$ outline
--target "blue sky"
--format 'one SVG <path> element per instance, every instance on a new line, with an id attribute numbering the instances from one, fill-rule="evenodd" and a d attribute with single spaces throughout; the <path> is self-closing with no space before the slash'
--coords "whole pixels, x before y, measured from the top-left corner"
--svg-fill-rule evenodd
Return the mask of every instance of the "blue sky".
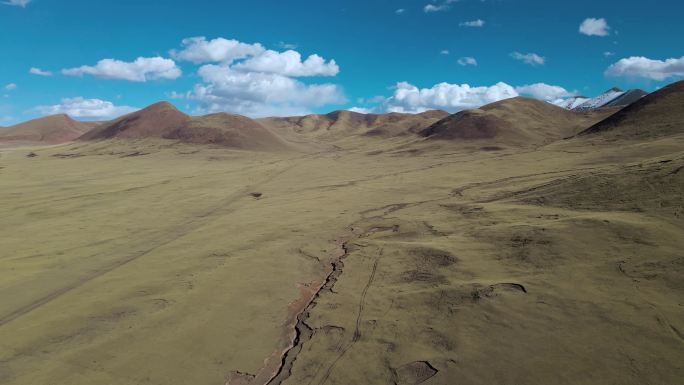
<path id="1" fill-rule="evenodd" d="M 573 94 L 595 95 L 611 87 L 654 89 L 684 77 L 684 22 L 684 1 L 614 1 L 466 0 L 277 1 L 273 0 L 215 1 L 195 0 L 137 1 L 3 0 L 0 9 L 2 64 L 0 71 L 0 126 L 51 113 L 66 112 L 80 119 L 104 119 L 162 100 L 169 100 L 186 112 L 196 114 L 218 111 L 236 112 L 252 116 L 297 114 L 355 107 L 360 111 L 398 111 L 415 112 L 436 107 L 454 111 L 522 93 L 551 101 Z"/>

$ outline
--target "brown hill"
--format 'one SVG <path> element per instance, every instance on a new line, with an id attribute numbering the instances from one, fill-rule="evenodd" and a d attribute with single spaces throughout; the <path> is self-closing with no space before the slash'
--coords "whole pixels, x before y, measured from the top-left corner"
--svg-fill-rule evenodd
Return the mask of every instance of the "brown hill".
<path id="1" fill-rule="evenodd" d="M 80 139 L 85 140 L 120 138 L 136 139 L 152 137 L 162 138 L 165 134 L 180 128 L 190 121 L 190 117 L 176 109 L 174 106 L 167 102 L 160 102 L 149 106 L 141 110 L 131 113 L 109 122 L 105 123 L 81 136 Z"/>
<path id="2" fill-rule="evenodd" d="M 369 129 L 364 135 L 377 136 L 382 136 L 384 137 L 402 135 L 410 133 L 414 134 L 421 131 L 438 121 L 448 116 L 448 112 L 439 110 L 432 110 L 417 114 L 395 113 L 397 112 L 379 115 L 368 115 L 370 123 Z"/>
<path id="3" fill-rule="evenodd" d="M 80 140 L 91 140 L 117 138 L 130 139 L 157 138 L 179 140 L 185 142 L 200 144 L 213 144 L 242 149 L 274 149 L 287 147 L 285 142 L 260 124 L 253 120 L 243 116 L 221 113 L 197 117 L 191 117 L 178 110 L 171 104 L 167 102 L 159 102 L 148 107 L 104 124 L 81 136 Z"/>
<path id="4" fill-rule="evenodd" d="M 616 113 L 581 132 L 580 136 L 595 134 L 600 134 L 614 136 L 639 138 L 664 136 L 684 133 L 684 80 L 671 84 L 640 99 Z"/>
<path id="5" fill-rule="evenodd" d="M 277 149 L 286 147 L 286 143 L 271 131 L 254 120 L 240 115 L 217 113 L 199 117 L 193 117 L 184 125 L 174 131 L 170 132 L 163 137 L 171 139 L 178 139 L 182 141 L 201 144 L 206 143 L 218 144 L 230 147 L 257 150 Z"/>
<path id="6" fill-rule="evenodd" d="M 429 139 L 454 140 L 485 140 L 505 144 L 518 145 L 546 143 L 576 134 L 579 131 L 615 112 L 615 109 L 605 109 L 598 111 L 581 113 L 566 110 L 546 102 L 524 97 L 515 97 L 490 104 L 477 109 L 462 111 L 447 117 L 419 132 L 420 135 Z"/>
<path id="7" fill-rule="evenodd" d="M 75 120 L 64 114 L 59 114 L 36 119 L 12 126 L 0 128 L 0 142 L 17 142 L 38 143 L 55 144 L 67 142 L 77 138 L 90 129 L 99 124 L 99 122 L 80 122 Z"/>
<path id="8" fill-rule="evenodd" d="M 388 137 L 407 135 L 421 130 L 449 114 L 447 112 L 434 110 L 418 114 L 395 113 L 381 114 L 364 114 L 345 110 L 341 110 L 322 115 L 310 115 L 295 117 L 282 117 L 259 119 L 263 124 L 276 130 L 291 130 L 297 133 L 316 137 L 339 138 L 357 135 Z"/>

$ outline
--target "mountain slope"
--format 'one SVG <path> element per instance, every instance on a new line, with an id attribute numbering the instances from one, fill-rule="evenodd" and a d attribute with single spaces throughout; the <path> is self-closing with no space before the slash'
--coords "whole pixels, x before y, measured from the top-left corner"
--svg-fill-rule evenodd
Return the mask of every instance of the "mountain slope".
<path id="1" fill-rule="evenodd" d="M 590 98 L 583 96 L 575 96 L 552 103 L 558 106 L 566 109 L 571 110 L 575 108 L 589 100 Z"/>
<path id="2" fill-rule="evenodd" d="M 430 110 L 418 114 L 392 113 L 377 115 L 367 115 L 370 119 L 369 130 L 365 132 L 365 135 L 386 137 L 402 135 L 410 133 L 417 133 L 430 125 L 444 118 L 449 115 L 446 111 L 436 110 Z"/>
<path id="3" fill-rule="evenodd" d="M 539 100 L 522 97 L 516 97 L 487 105 L 477 109 L 463 111 L 449 116 L 437 122 L 418 134 L 429 139 L 454 140 L 486 140 L 503 144 L 518 145 L 536 144 L 545 143 L 573 135 L 582 129 L 603 118 L 612 110 L 599 113 L 581 113 L 573 112 Z"/>
<path id="4" fill-rule="evenodd" d="M 585 135 L 598 134 L 627 137 L 640 138 L 656 137 L 684 133 L 684 80 L 671 84 L 642 98 L 609 117 L 593 125 L 579 134 L 581 136 Z"/>
<path id="5" fill-rule="evenodd" d="M 612 102 L 623 95 L 624 91 L 618 88 L 614 87 L 599 95 L 593 98 L 589 99 L 583 103 L 575 107 L 574 110 L 590 110 L 602 107 Z"/>
<path id="6" fill-rule="evenodd" d="M 297 117 L 278 117 L 261 119 L 257 120 L 266 126 L 278 131 L 289 130 L 302 135 L 335 139 L 356 135 L 383 137 L 391 137 L 407 135 L 417 132 L 448 115 L 445 111 L 432 110 L 417 114 L 396 113 L 380 114 L 364 114 L 345 110 L 341 110 L 322 115 L 309 115 Z"/>
<path id="7" fill-rule="evenodd" d="M 631 104 L 637 101 L 648 94 L 648 93 L 640 89 L 633 89 L 625 92 L 618 97 L 603 105 L 602 107 L 616 107 L 621 106 L 623 107 Z"/>
<path id="8" fill-rule="evenodd" d="M 102 125 L 82 136 L 80 140 L 92 140 L 116 138 L 128 139 L 158 138 L 179 140 L 184 142 L 200 144 L 213 144 L 242 149 L 274 149 L 287 147 L 284 141 L 255 121 L 243 116 L 220 113 L 197 117 L 191 117 L 176 109 L 172 104 L 165 102 L 159 102 L 146 108 L 127 115 Z"/>
<path id="9" fill-rule="evenodd" d="M 49 144 L 55 144 L 67 142 L 77 138 L 90 129 L 99 124 L 98 122 L 80 122 L 75 120 L 64 114 L 58 114 L 37 119 L 18 124 L 13 126 L 0 128 L 0 141 L 9 142 L 39 142 Z"/>
<path id="10" fill-rule="evenodd" d="M 601 108 L 610 107 L 624 107 L 638 100 L 649 93 L 639 89 L 633 89 L 626 91 L 624 91 L 618 88 L 612 88 L 601 94 L 592 98 L 581 96 L 576 96 L 554 102 L 553 104 L 566 109 L 578 111 L 589 111 Z"/>
<path id="11" fill-rule="evenodd" d="M 150 137 L 157 137 L 162 138 L 166 133 L 177 130 L 190 121 L 190 117 L 176 109 L 174 106 L 166 102 L 159 102 L 140 110 L 106 123 L 84 134 L 80 139 L 85 140 L 117 138 L 123 138 L 136 139 Z"/>
<path id="12" fill-rule="evenodd" d="M 192 117 L 189 122 L 173 131 L 166 133 L 163 138 L 172 139 L 178 139 L 185 142 L 203 144 L 217 144 L 235 148 L 259 150 L 286 148 L 286 143 L 271 131 L 252 119 L 238 115 L 223 113 L 217 113 L 199 117 Z"/>

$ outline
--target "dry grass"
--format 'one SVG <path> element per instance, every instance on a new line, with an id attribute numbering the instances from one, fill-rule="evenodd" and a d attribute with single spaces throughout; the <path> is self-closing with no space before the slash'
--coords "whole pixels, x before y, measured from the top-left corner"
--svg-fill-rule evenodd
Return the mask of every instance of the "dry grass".
<path id="1" fill-rule="evenodd" d="M 613 143 L 579 138 L 536 149 L 496 149 L 372 138 L 359 132 L 317 152 L 253 152 L 188 145 L 164 140 L 81 142 L 46 148 L 0 148 L 0 384 L 223 384 L 228 377 L 238 381 L 263 380 L 291 342 L 294 311 L 307 304 L 301 300 L 322 284 L 323 288 L 299 319 L 300 339 L 276 383 L 348 384 L 352 383 L 499 384 L 676 384 L 684 375 L 684 319 L 682 305 L 684 276 L 681 197 L 684 136 L 674 135 L 643 142 Z M 334 272 L 322 283 L 336 257 L 342 257 Z"/>

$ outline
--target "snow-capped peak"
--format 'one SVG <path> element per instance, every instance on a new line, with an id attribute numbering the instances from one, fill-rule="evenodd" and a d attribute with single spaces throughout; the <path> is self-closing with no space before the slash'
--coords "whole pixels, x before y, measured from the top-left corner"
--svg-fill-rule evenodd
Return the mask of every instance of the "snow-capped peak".
<path id="1" fill-rule="evenodd" d="M 611 89 L 600 95 L 596 97 L 589 99 L 573 108 L 573 109 L 578 110 L 589 110 L 598 108 L 602 107 L 621 96 L 625 93 L 618 88 L 611 88 Z"/>
<path id="2" fill-rule="evenodd" d="M 588 100 L 589 100 L 589 98 L 582 96 L 575 96 L 569 98 L 561 99 L 551 102 L 554 104 L 560 107 L 571 110 L 582 104 Z"/>

